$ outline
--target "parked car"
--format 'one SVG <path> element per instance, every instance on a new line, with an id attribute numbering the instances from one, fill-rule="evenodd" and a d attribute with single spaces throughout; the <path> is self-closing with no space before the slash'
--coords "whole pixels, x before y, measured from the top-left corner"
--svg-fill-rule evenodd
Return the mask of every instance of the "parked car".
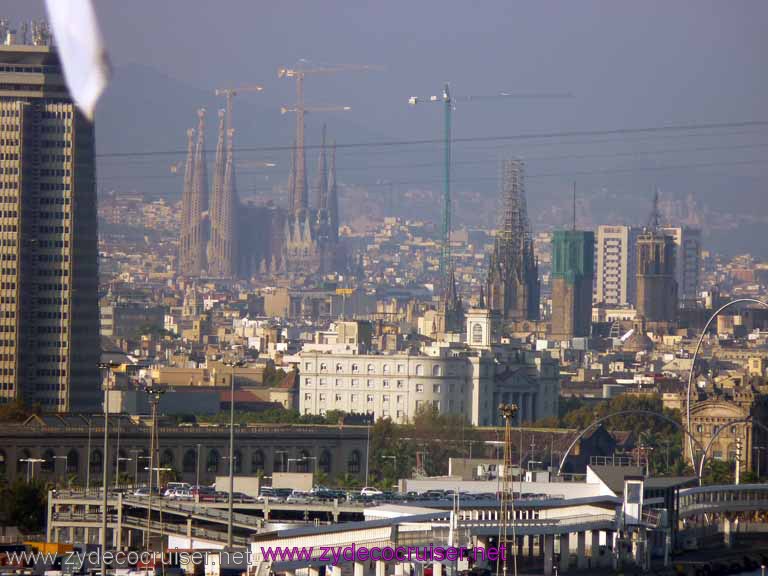
<path id="1" fill-rule="evenodd" d="M 201 502 L 210 502 L 215 501 L 215 493 L 214 489 L 206 486 L 194 486 L 191 490 L 192 497 Z"/>
<path id="2" fill-rule="evenodd" d="M 308 503 L 312 500 L 312 496 L 305 492 L 294 490 L 286 499 L 287 502 L 294 503 Z"/>
<path id="3" fill-rule="evenodd" d="M 166 486 L 163 496 L 168 497 L 177 489 L 191 489 L 191 484 L 184 482 L 169 482 Z"/>
<path id="4" fill-rule="evenodd" d="M 363 487 L 359 493 L 363 496 L 373 496 L 380 495 L 384 492 L 374 487 Z"/>
<path id="5" fill-rule="evenodd" d="M 194 500 L 194 496 L 191 490 L 186 488 L 175 488 L 169 496 L 170 499 L 175 500 L 180 500 L 189 501 Z"/>

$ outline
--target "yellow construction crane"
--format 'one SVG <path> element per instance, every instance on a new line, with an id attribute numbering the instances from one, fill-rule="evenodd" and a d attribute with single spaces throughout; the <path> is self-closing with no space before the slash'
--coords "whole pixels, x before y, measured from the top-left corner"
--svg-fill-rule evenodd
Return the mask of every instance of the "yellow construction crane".
<path id="1" fill-rule="evenodd" d="M 307 108 L 304 101 L 304 80 L 307 75 L 325 75 L 343 72 L 368 71 L 379 70 L 380 66 L 357 64 L 350 64 L 323 66 L 310 66 L 306 60 L 300 60 L 295 67 L 279 67 L 278 72 L 278 78 L 296 79 L 296 105 L 281 107 L 281 113 L 296 112 L 295 175 L 295 186 L 296 190 L 292 192 L 291 203 L 292 209 L 301 209 L 306 208 L 307 198 L 305 148 L 305 112 L 318 112 L 347 111 L 352 108 L 348 106 L 322 106 Z"/>
<path id="2" fill-rule="evenodd" d="M 232 126 L 232 99 L 235 95 L 246 92 L 254 92 L 258 93 L 263 91 L 263 86 L 254 84 L 250 85 L 245 85 L 234 88 L 220 88 L 215 90 L 215 96 L 224 96 L 226 100 L 226 104 L 225 108 L 226 112 L 226 129 L 229 130 Z"/>

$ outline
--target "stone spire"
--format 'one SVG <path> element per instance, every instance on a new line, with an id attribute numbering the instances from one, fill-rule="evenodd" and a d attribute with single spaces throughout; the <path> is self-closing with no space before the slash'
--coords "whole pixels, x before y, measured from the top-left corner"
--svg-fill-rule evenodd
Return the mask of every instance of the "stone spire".
<path id="1" fill-rule="evenodd" d="M 194 138 L 195 130 L 191 128 L 186 131 L 187 137 L 187 150 L 182 199 L 182 210 L 180 231 L 179 256 L 177 272 L 184 275 L 189 274 L 191 254 L 190 250 L 191 228 L 191 219 L 192 201 L 194 177 Z"/>
<path id="2" fill-rule="evenodd" d="M 329 164 L 327 188 L 328 200 L 329 237 L 334 242 L 338 240 L 339 226 L 339 205 L 336 176 L 336 142 L 332 140 L 330 144 Z"/>
<path id="3" fill-rule="evenodd" d="M 208 206 L 208 187 L 205 151 L 205 118 L 206 110 L 202 107 L 198 112 L 198 120 L 197 139 L 194 158 L 194 170 L 189 219 L 189 267 L 186 273 L 192 276 L 198 276 L 206 272 L 207 268 L 206 254 L 209 231 Z"/>
<path id="4" fill-rule="evenodd" d="M 328 204 L 328 175 L 326 153 L 326 125 L 323 123 L 322 132 L 322 142 L 320 151 L 318 157 L 317 171 L 314 184 L 313 195 L 313 202 L 314 206 L 319 212 L 319 219 L 322 214 L 327 214 Z"/>

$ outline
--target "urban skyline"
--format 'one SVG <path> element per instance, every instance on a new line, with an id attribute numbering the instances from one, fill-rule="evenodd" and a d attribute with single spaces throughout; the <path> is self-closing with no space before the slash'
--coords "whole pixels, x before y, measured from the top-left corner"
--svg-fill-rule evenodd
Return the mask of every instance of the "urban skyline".
<path id="1" fill-rule="evenodd" d="M 335 4 L 263 7 L 246 40 L 235 34 L 255 8 L 238 2 L 215 9 L 190 2 L 173 18 L 163 17 L 164 38 L 147 38 L 166 6 L 131 5 L 116 28 L 114 3 L 45 1 L 50 23 L 16 7 L 0 20 L 0 505 L 0 564 L 47 576 L 54 561 L 26 555 L 48 552 L 61 561 L 69 550 L 100 552 L 71 571 L 112 576 L 184 571 L 176 553 L 204 549 L 207 576 L 503 576 L 573 573 L 680 573 L 688 568 L 747 576 L 765 564 L 768 487 L 768 260 L 754 234 L 749 250 L 737 251 L 718 234 L 748 238 L 768 217 L 753 195 L 763 187 L 761 138 L 767 125 L 753 97 L 764 89 L 755 73 L 745 95 L 739 67 L 711 54 L 706 80 L 690 70 L 704 60 L 697 48 L 716 18 L 704 13 L 690 36 L 676 35 L 666 19 L 680 20 L 679 7 L 663 8 L 654 43 L 634 44 L 646 7 L 585 2 L 579 15 L 566 5 L 542 27 L 540 6 L 525 2 L 450 9 L 438 28 L 419 5 L 393 21 L 393 5 L 345 6 L 342 35 Z M 763 42 L 755 23 L 763 7 L 735 15 L 719 7 L 723 51 L 749 70 L 762 69 L 748 49 Z M 154 56 L 135 46 L 138 67 L 128 62 L 122 36 L 140 6 L 147 24 L 136 37 L 167 50 Z M 288 12 L 294 25 L 281 36 L 263 25 Z M 226 15 L 236 16 L 227 35 L 215 34 Z M 313 58 L 290 58 L 311 39 Z M 594 24 L 592 36 L 573 36 L 587 21 Z M 415 31 L 445 45 L 436 53 Z M 204 13 L 209 34 L 193 36 Z M 567 63 L 583 55 L 577 76 Z M 181 85 L 196 76 L 204 90 Z M 319 543 L 337 552 L 324 559 Z M 432 82 L 448 70 L 451 82 Z"/>

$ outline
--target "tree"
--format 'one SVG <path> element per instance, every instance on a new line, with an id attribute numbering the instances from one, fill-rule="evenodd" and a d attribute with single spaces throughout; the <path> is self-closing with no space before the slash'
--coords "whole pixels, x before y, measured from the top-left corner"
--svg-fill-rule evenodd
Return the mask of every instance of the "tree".
<path id="1" fill-rule="evenodd" d="M 45 513 L 47 502 L 47 493 L 45 484 L 39 481 L 28 483 L 18 479 L 15 483 L 0 487 L 0 524 L 8 526 L 17 526 L 22 533 L 37 533 L 43 530 L 45 523 Z"/>

